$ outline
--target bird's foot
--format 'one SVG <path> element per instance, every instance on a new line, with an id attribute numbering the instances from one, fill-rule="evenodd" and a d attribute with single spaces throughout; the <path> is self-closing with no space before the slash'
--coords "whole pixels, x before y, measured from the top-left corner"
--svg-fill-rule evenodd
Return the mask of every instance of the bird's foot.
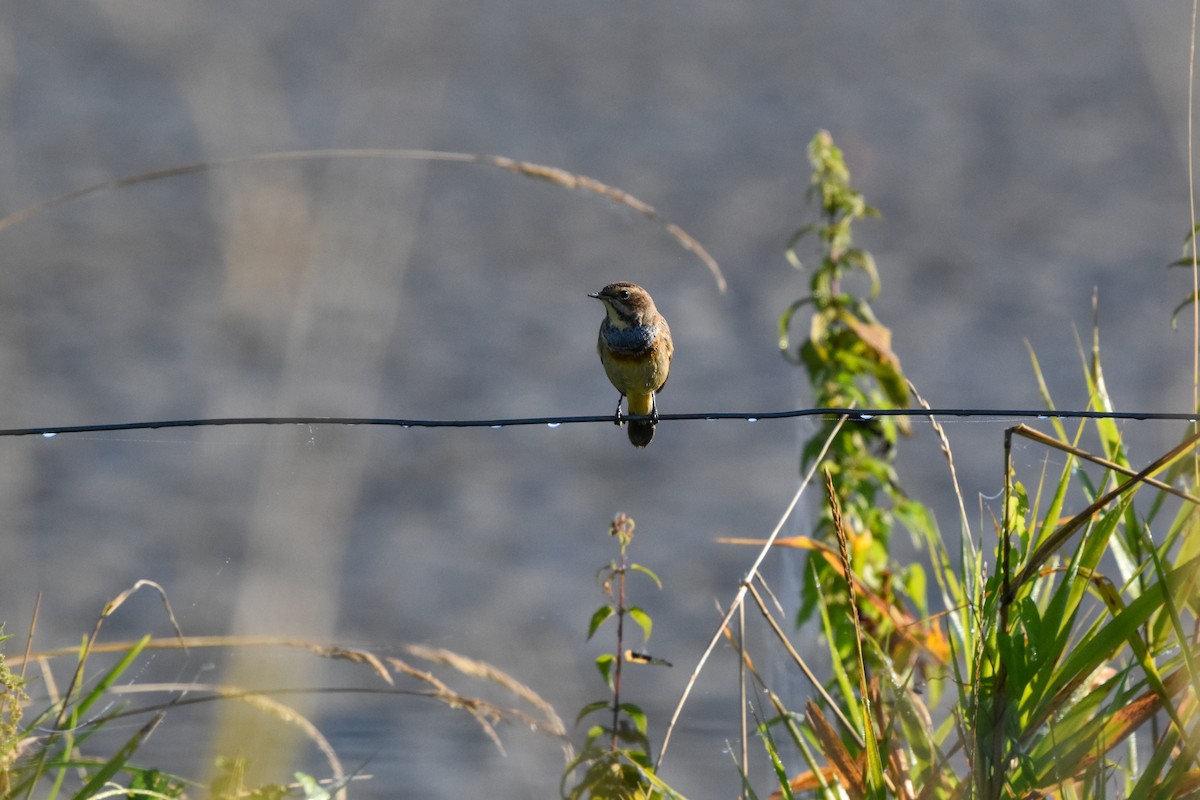
<path id="1" fill-rule="evenodd" d="M 618 402 L 614 414 L 614 423 L 617 427 L 621 427 L 624 423 L 624 418 L 621 409 L 621 404 L 624 399 L 625 395 L 621 394 L 618 399 Z"/>

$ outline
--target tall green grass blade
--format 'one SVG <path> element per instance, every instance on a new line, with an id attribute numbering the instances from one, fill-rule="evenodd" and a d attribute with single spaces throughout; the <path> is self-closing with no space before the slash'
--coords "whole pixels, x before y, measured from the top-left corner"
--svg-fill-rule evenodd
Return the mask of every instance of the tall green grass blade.
<path id="1" fill-rule="evenodd" d="M 74 718 L 78 720 L 83 717 L 92 706 L 105 695 L 110 688 L 141 653 L 152 637 L 150 635 L 146 635 L 132 646 L 113 667 L 108 670 L 88 693 L 81 698 L 73 711 Z"/>
<path id="2" fill-rule="evenodd" d="M 778 795 L 786 800 L 793 800 L 791 784 L 774 739 L 768 724 L 760 716 L 757 709 L 752 707 L 755 723 L 780 788 Z"/>
<path id="3" fill-rule="evenodd" d="M 757 800 L 757 795 L 754 790 L 749 776 L 746 772 L 742 765 L 738 760 L 735 748 L 726 740 L 726 750 L 731 757 L 740 779 L 744 796 L 748 800 Z"/>
<path id="4" fill-rule="evenodd" d="M 74 800 L 87 800 L 94 797 L 104 785 L 124 767 L 126 763 L 136 752 L 165 716 L 165 712 L 160 712 L 143 726 L 96 771 L 78 793 L 74 794 Z"/>
<path id="5" fill-rule="evenodd" d="M 1162 607 L 1164 591 L 1174 591 L 1183 583 L 1194 578 L 1200 565 L 1200 561 L 1192 560 L 1170 571 L 1165 578 L 1112 617 L 1109 624 L 1071 650 L 1049 685 L 1047 694 L 1052 696 L 1073 680 L 1091 673 L 1122 646 L 1154 612 Z"/>
<path id="6" fill-rule="evenodd" d="M 846 671 L 836 644 L 836 637 L 823 590 L 814 569 L 812 579 L 815 583 L 818 596 L 818 610 L 821 618 L 824 637 L 830 652 L 832 670 L 834 678 L 843 698 L 850 698 L 854 697 L 853 685 Z M 855 727 L 860 732 L 864 727 L 858 704 L 853 702 L 847 702 L 844 709 Z"/>
<path id="7" fill-rule="evenodd" d="M 1163 770 L 1169 767 L 1178 746 L 1177 731 L 1173 728 L 1166 731 L 1157 744 L 1128 797 L 1132 800 L 1147 800 L 1158 796 L 1159 791 L 1164 790 L 1174 794 L 1174 785 L 1166 779 Z"/>

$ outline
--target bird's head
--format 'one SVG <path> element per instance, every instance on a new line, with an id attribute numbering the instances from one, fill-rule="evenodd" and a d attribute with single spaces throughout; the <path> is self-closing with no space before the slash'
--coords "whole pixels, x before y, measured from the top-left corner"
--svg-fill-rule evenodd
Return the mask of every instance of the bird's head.
<path id="1" fill-rule="evenodd" d="M 606 286 L 598 292 L 589 294 L 589 296 L 598 299 L 604 304 L 608 318 L 616 327 L 623 328 L 645 324 L 656 313 L 655 305 L 649 293 L 638 285 L 628 282 L 616 282 Z"/>

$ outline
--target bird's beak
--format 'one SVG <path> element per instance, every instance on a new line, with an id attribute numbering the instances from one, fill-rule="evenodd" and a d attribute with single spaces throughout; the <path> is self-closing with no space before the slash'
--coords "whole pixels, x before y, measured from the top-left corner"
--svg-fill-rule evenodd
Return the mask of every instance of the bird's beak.
<path id="1" fill-rule="evenodd" d="M 586 296 L 596 299 L 600 299 L 599 293 L 588 293 L 588 295 Z"/>

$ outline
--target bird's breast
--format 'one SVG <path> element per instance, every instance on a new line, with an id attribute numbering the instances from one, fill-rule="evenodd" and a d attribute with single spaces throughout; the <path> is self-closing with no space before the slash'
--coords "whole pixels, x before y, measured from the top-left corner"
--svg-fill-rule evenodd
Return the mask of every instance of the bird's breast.
<path id="1" fill-rule="evenodd" d="M 601 327 L 598 343 L 598 351 L 608 377 L 617 389 L 631 398 L 636 394 L 649 402 L 645 396 L 659 390 L 667 380 L 672 352 L 668 331 L 657 325 L 632 326 L 627 328 L 618 328 L 606 325 Z"/>
<path id="2" fill-rule="evenodd" d="M 614 355 L 631 357 L 642 356 L 655 347 L 659 333 L 657 325 L 640 325 L 621 328 L 607 324 L 601 326 L 600 336 L 605 345 Z"/>

